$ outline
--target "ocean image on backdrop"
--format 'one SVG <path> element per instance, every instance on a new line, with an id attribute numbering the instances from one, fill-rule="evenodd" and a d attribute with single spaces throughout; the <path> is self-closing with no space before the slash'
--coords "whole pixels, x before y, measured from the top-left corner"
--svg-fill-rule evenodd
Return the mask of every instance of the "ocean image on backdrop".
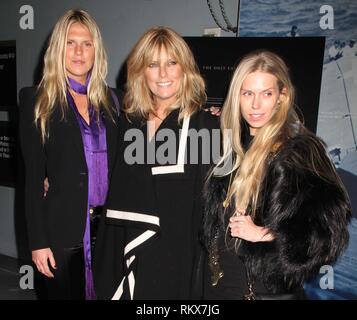
<path id="1" fill-rule="evenodd" d="M 330 1 L 326 7 L 326 1 L 314 0 L 310 1 L 296 0 L 241 0 L 240 8 L 239 31 L 239 37 L 272 36 L 280 37 L 291 36 L 301 37 L 306 36 L 324 36 L 326 39 L 317 128 L 317 134 L 326 142 L 328 150 L 349 193 L 352 204 L 354 218 L 349 226 L 350 240 L 348 248 L 333 267 L 333 288 L 322 289 L 320 283 L 324 282 L 325 273 L 321 273 L 317 278 L 305 285 L 306 293 L 310 299 L 357 299 L 357 185 L 357 42 L 357 0 L 340 0 Z M 301 59 L 309 59 L 309 52 L 305 52 Z"/>

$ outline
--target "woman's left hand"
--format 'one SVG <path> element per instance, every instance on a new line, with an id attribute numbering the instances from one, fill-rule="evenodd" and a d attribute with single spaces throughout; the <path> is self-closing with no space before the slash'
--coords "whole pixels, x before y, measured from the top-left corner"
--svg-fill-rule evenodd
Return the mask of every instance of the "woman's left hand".
<path id="1" fill-rule="evenodd" d="M 229 228 L 230 228 L 232 238 L 233 237 L 238 237 L 244 240 L 251 242 L 267 241 L 271 241 L 275 238 L 270 234 L 268 229 L 257 225 L 253 223 L 251 216 L 247 215 L 237 215 L 239 216 L 234 216 L 230 218 Z"/>

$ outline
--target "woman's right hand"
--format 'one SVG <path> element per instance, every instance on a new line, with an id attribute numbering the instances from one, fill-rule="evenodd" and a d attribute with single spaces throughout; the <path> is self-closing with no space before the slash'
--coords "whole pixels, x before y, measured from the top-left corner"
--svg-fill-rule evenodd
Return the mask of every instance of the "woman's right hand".
<path id="1" fill-rule="evenodd" d="M 48 178 L 47 176 L 44 180 L 44 196 L 45 198 L 49 189 L 49 183 Z"/>
<path id="2" fill-rule="evenodd" d="M 36 266 L 39 272 L 50 278 L 53 278 L 54 276 L 49 267 L 48 261 L 53 269 L 56 269 L 56 263 L 51 249 L 49 248 L 45 248 L 43 249 L 33 250 L 32 253 L 32 259 Z"/>

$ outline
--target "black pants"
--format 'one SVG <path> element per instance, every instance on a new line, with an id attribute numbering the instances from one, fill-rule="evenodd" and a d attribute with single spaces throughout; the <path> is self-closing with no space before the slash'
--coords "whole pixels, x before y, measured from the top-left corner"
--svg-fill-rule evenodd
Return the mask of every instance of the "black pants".
<path id="1" fill-rule="evenodd" d="M 56 261 L 56 269 L 50 269 L 54 275 L 54 278 L 46 278 L 47 299 L 52 300 L 85 300 L 85 285 L 83 245 L 79 245 L 72 248 L 53 249 L 53 253 Z"/>
<path id="2" fill-rule="evenodd" d="M 45 298 L 45 297 L 50 300 L 85 300 L 85 273 L 84 260 L 83 245 L 81 242 L 79 245 L 71 248 L 51 248 L 53 252 L 56 263 L 56 269 L 50 269 L 54 275 L 54 278 L 50 278 L 45 277 L 44 286 L 38 286 L 42 288 L 42 292 L 38 295 L 40 299 Z M 93 257 L 93 251 L 100 217 L 101 209 L 95 212 L 91 216 L 91 239 L 92 259 Z"/>

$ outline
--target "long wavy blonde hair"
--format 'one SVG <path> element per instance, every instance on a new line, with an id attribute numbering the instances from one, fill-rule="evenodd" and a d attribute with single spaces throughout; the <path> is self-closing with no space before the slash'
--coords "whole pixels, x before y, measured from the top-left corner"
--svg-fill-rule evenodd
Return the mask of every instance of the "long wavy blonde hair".
<path id="1" fill-rule="evenodd" d="M 197 66 L 193 55 L 187 44 L 181 36 L 171 29 L 167 27 L 154 27 L 150 29 L 141 37 L 132 50 L 127 60 L 127 82 L 126 93 L 124 99 L 124 107 L 128 115 L 133 114 L 148 120 L 149 112 L 155 113 L 155 105 L 153 96 L 146 82 L 144 74 L 146 69 L 152 61 L 155 54 L 162 48 L 166 50 L 169 56 L 176 60 L 183 70 L 183 77 L 177 97 L 176 101 L 171 106 L 172 110 L 180 107 L 179 121 L 186 115 L 190 115 L 199 109 L 206 102 L 205 84 Z"/>
<path id="2" fill-rule="evenodd" d="M 279 56 L 274 53 L 266 51 L 256 51 L 244 57 L 239 64 L 234 73 L 223 109 L 221 116 L 221 126 L 223 137 L 223 155 L 216 167 L 217 169 L 233 154 L 234 163 L 232 168 L 227 174 L 233 174 L 230 187 L 227 196 L 228 202 L 233 198 L 236 208 L 245 210 L 249 207 L 249 213 L 254 219 L 258 197 L 268 158 L 290 137 L 296 134 L 296 127 L 305 128 L 299 125 L 299 119 L 294 109 L 294 88 L 290 78 L 288 68 L 285 63 Z M 266 72 L 276 77 L 280 95 L 281 103 L 277 106 L 277 110 L 267 124 L 258 130 L 247 152 L 245 152 L 242 143 L 242 133 L 245 120 L 242 117 L 240 103 L 241 90 L 243 82 L 247 76 L 256 71 Z"/>
<path id="3" fill-rule="evenodd" d="M 100 107 L 104 108 L 111 114 L 108 100 L 106 79 L 107 71 L 107 56 L 104 47 L 100 31 L 94 19 L 84 10 L 68 10 L 57 22 L 52 32 L 44 58 L 44 64 L 43 75 L 38 87 L 38 94 L 35 107 L 35 122 L 40 128 L 43 143 L 49 135 L 48 124 L 50 116 L 57 105 L 61 108 L 62 120 L 65 116 L 65 112 L 68 107 L 66 96 L 66 90 L 69 85 L 67 77 L 65 62 L 65 55 L 69 28 L 75 23 L 79 23 L 87 27 L 93 38 L 93 42 L 95 53 L 95 58 L 88 87 L 88 98 L 96 113 L 99 114 Z"/>

